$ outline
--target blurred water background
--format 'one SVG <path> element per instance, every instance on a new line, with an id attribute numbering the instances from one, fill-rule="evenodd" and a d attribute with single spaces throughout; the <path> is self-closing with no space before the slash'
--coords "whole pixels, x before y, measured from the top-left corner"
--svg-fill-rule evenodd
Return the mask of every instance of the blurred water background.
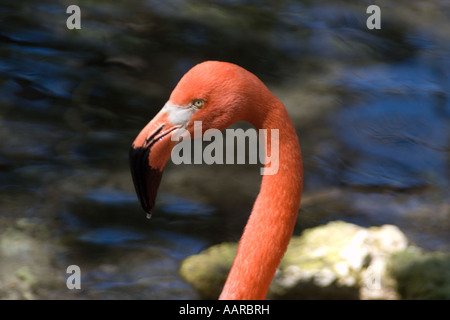
<path id="1" fill-rule="evenodd" d="M 2 0 L 0 7 L 0 299 L 194 299 L 198 296 L 177 274 L 182 259 L 218 242 L 238 240 L 260 185 L 259 165 L 168 165 L 164 174 L 152 220 L 146 219 L 134 192 L 128 166 L 128 150 L 136 135 L 163 105 L 180 77 L 194 65 L 205 60 L 222 60 L 237 63 L 259 76 L 287 107 L 299 135 L 304 159 L 305 179 L 304 194 L 296 232 L 334 220 L 345 220 L 364 226 L 395 224 L 417 245 L 428 250 L 450 251 L 450 162 L 450 2 L 442 0 L 420 1 L 376 1 L 381 9 L 381 30 L 369 30 L 366 26 L 368 1 L 266 1 L 248 0 L 226 1 L 170 1 L 138 0 L 124 1 Z M 73 264 L 80 266 L 82 273 L 82 290 L 68 290 L 66 267 Z M 72 3 L 81 7 L 81 30 L 68 30 L 66 9 Z"/>

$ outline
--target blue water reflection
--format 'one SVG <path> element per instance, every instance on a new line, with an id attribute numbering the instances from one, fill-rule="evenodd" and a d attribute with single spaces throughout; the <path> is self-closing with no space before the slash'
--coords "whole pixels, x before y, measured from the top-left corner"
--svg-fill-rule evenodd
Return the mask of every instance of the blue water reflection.
<path id="1" fill-rule="evenodd" d="M 346 147 L 350 149 L 349 154 L 356 152 L 359 156 L 352 160 L 348 159 L 350 164 L 343 173 L 342 180 L 350 184 L 361 185 L 391 186 L 398 188 L 405 188 L 429 185 L 444 185 L 448 183 L 446 176 L 447 168 L 448 136 L 448 119 L 442 118 L 438 106 L 433 106 L 429 98 L 412 93 L 408 96 L 391 95 L 378 96 L 375 102 L 362 106 L 349 107 L 335 115 L 333 121 L 337 127 L 336 133 L 340 136 Z"/>

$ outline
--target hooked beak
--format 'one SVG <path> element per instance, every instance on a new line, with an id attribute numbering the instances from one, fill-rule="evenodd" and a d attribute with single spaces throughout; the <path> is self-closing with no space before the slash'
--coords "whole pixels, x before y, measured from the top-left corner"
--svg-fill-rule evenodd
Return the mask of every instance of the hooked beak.
<path id="1" fill-rule="evenodd" d="M 132 145 L 129 155 L 131 173 L 133 180 L 136 192 L 142 207 L 147 214 L 147 217 L 150 218 L 155 204 L 155 200 L 157 192 L 161 179 L 164 167 L 170 157 L 171 151 L 176 142 L 171 140 L 172 133 L 180 127 L 175 125 L 169 121 L 166 113 L 160 112 L 155 117 L 139 134 Z"/>

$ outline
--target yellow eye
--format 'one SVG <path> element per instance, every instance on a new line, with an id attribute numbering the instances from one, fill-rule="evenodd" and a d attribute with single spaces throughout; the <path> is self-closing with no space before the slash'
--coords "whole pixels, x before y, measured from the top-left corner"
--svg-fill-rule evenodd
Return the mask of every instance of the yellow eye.
<path id="1" fill-rule="evenodd" d="M 197 108 L 202 108 L 204 104 L 204 100 L 200 99 L 196 99 L 192 101 L 192 105 L 196 107 Z"/>

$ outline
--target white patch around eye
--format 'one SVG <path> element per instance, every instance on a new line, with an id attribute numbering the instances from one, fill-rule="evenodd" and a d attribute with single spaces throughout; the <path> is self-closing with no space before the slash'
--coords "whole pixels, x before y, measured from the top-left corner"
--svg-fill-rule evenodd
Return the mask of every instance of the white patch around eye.
<path id="1" fill-rule="evenodd" d="M 168 114 L 168 120 L 174 125 L 185 127 L 187 126 L 191 118 L 196 111 L 195 109 L 172 104 L 169 100 L 164 106 L 162 110 L 164 110 L 164 112 Z"/>

